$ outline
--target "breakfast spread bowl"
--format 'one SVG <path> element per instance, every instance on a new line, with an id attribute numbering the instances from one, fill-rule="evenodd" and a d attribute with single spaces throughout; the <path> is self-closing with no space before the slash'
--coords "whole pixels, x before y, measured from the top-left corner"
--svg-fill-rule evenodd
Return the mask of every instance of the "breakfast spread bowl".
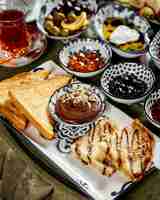
<path id="1" fill-rule="evenodd" d="M 127 7 L 124 7 L 116 3 L 109 3 L 103 7 L 99 9 L 94 20 L 94 27 L 97 34 L 100 38 L 110 44 L 111 47 L 114 52 L 120 56 L 126 58 L 135 58 L 144 55 L 147 51 L 150 40 L 150 36 L 152 33 L 151 27 L 149 23 L 148 23 L 146 19 L 140 16 L 133 10 Z"/>
<path id="2" fill-rule="evenodd" d="M 65 41 L 77 37 L 83 32 L 87 29 L 91 21 L 97 10 L 97 5 L 95 0 L 68 0 L 70 1 L 64 0 L 56 0 L 53 2 L 48 2 L 44 4 L 41 8 L 41 10 L 37 19 L 37 24 L 39 28 L 47 37 L 52 39 Z"/>
<path id="3" fill-rule="evenodd" d="M 149 52 L 152 60 L 158 69 L 160 69 L 160 31 L 158 32 L 157 33 L 150 44 L 149 48 Z"/>
<path id="4" fill-rule="evenodd" d="M 48 110 L 51 117 L 52 118 L 58 123 L 70 126 L 77 126 L 88 125 L 92 123 L 103 114 L 106 109 L 105 95 L 97 87 L 82 83 L 72 83 L 61 88 L 54 93 L 51 97 L 49 103 Z"/>
<path id="5" fill-rule="evenodd" d="M 152 91 L 153 89 L 155 80 L 155 76 L 152 70 L 144 65 L 135 63 L 119 63 L 121 64 L 114 65 L 107 68 L 101 78 L 101 86 L 108 97 L 117 102 L 120 103 L 129 105 L 143 101 Z"/>
<path id="6" fill-rule="evenodd" d="M 144 109 L 145 107 L 145 115 L 148 121 L 155 126 L 159 128 L 160 128 L 160 103 L 159 105 L 160 99 L 160 89 L 155 91 L 150 95 L 148 96 L 145 102 Z"/>
<path id="7" fill-rule="evenodd" d="M 98 40 L 90 39 L 77 39 L 79 40 L 72 41 L 68 44 L 60 51 L 59 55 L 59 59 L 61 63 L 63 68 L 68 72 L 75 76 L 84 78 L 91 77 L 95 76 L 101 73 L 107 68 L 111 61 L 112 55 L 112 51 L 110 47 L 103 42 Z"/>

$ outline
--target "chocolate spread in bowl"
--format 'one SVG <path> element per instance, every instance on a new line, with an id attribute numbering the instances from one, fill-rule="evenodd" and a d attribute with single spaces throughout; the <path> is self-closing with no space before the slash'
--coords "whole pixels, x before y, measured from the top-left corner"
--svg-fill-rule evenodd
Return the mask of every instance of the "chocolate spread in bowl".
<path id="1" fill-rule="evenodd" d="M 99 113 L 100 112 L 102 111 L 102 103 L 100 99 L 97 95 L 93 94 L 91 94 L 86 90 L 79 90 L 68 93 L 62 96 L 57 100 L 56 107 L 56 112 L 61 119 L 67 123 L 78 124 L 89 122 L 95 119 Z"/>

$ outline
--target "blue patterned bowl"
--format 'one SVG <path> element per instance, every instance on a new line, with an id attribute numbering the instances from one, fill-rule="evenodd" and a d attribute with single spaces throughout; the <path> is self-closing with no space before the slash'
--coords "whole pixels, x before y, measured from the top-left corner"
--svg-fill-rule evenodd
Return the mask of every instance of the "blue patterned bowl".
<path id="1" fill-rule="evenodd" d="M 101 116 L 102 116 L 106 109 L 106 103 L 105 96 L 101 90 L 94 86 L 88 85 L 90 84 L 81 83 L 77 82 L 79 83 L 73 83 L 65 86 L 56 91 L 51 97 L 49 101 L 48 110 L 51 116 L 57 122 L 64 125 L 77 127 L 79 126 L 92 124 L 95 121 Z M 98 97 L 101 102 L 102 106 L 101 110 L 97 115 L 94 120 L 91 121 L 78 124 L 74 124 L 66 122 L 63 120 L 61 118 L 56 112 L 56 103 L 58 99 L 62 96 L 63 96 L 68 93 L 79 90 L 79 89 L 84 88 L 90 92 Z"/>
<path id="2" fill-rule="evenodd" d="M 154 86 L 155 80 L 155 76 L 152 70 L 144 65 L 135 63 L 119 63 L 119 64 L 108 67 L 105 71 L 101 78 L 101 86 L 103 89 L 106 95 L 113 100 L 119 103 L 130 105 L 136 103 L 143 101 L 152 91 Z M 126 73 L 135 75 L 138 79 L 142 80 L 146 83 L 147 87 L 145 93 L 140 96 L 136 98 L 127 98 L 129 99 L 120 98 L 112 94 L 109 90 L 109 84 L 115 77 Z"/>
<path id="3" fill-rule="evenodd" d="M 160 99 L 160 89 L 156 91 L 155 91 L 150 95 L 148 97 L 145 102 L 144 109 L 145 107 L 145 115 L 148 121 L 154 125 L 155 126 L 159 128 L 160 128 L 160 123 L 153 119 L 151 112 L 151 109 L 154 103 L 159 99 Z"/>
<path id="4" fill-rule="evenodd" d="M 149 51 L 151 58 L 156 66 L 156 67 L 160 69 L 160 31 L 158 32 L 157 33 L 150 44 Z"/>
<path id="5" fill-rule="evenodd" d="M 144 36 L 145 44 L 145 50 L 141 51 L 131 51 L 127 52 L 123 51 L 115 45 L 110 43 L 109 41 L 109 43 L 111 46 L 113 51 L 117 54 L 122 57 L 129 58 L 135 58 L 141 56 L 145 54 L 147 50 L 147 48 L 149 44 L 150 39 L 149 38 L 152 33 L 151 27 L 145 18 L 144 18 L 140 16 L 133 10 L 127 7 L 124 7 L 116 3 L 110 3 L 100 9 L 99 10 L 96 15 L 94 22 L 94 27 L 96 32 L 101 39 L 106 41 L 104 37 L 103 30 L 103 25 L 106 19 L 109 18 L 120 18 L 129 23 L 132 23 L 139 32 Z"/>
<path id="6" fill-rule="evenodd" d="M 110 63 L 112 56 L 112 52 L 110 47 L 104 43 L 99 41 L 100 40 L 88 39 L 79 39 L 72 42 L 72 41 L 68 44 L 60 51 L 59 55 L 59 59 L 62 64 L 63 68 L 68 72 L 78 77 L 84 77 L 82 78 L 92 77 L 97 75 L 103 72 Z M 88 72 L 84 73 L 71 70 L 68 66 L 69 58 L 69 57 L 75 53 L 77 53 L 80 51 L 88 51 L 86 50 L 93 51 L 98 51 L 103 59 L 104 59 L 104 67 L 103 67 L 100 69 L 92 72 Z"/>
<path id="7" fill-rule="evenodd" d="M 84 28 L 86 29 L 81 30 L 76 33 L 75 34 L 64 37 L 62 36 L 55 36 L 50 34 L 45 30 L 44 25 L 45 17 L 49 15 L 54 8 L 58 8 L 59 6 L 63 4 L 63 0 L 50 0 L 41 7 L 41 10 L 37 19 L 37 25 L 40 30 L 49 38 L 52 39 L 65 41 L 71 39 L 78 37 L 82 32 L 87 31 L 85 30 L 89 27 Z M 97 11 L 97 5 L 95 0 L 76 0 L 78 5 L 87 6 L 89 10 L 93 12 L 93 16 L 90 19 L 91 22 L 92 18 Z"/>

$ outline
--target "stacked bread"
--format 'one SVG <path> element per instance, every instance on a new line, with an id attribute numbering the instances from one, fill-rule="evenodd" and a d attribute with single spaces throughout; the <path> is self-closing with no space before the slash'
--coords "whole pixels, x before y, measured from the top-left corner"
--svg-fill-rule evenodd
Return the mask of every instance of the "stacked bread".
<path id="1" fill-rule="evenodd" d="M 66 75 L 55 75 L 54 73 L 44 69 L 33 72 L 25 72 L 14 76 L 8 79 L 4 80 L 0 82 L 0 112 L 4 117 L 8 119 L 11 124 L 18 130 L 23 131 L 27 126 L 30 121 L 39 131 L 42 136 L 47 139 L 51 139 L 55 136 L 51 122 L 49 118 L 47 109 L 50 96 L 54 93 L 54 91 L 65 85 L 70 81 L 71 77 Z"/>

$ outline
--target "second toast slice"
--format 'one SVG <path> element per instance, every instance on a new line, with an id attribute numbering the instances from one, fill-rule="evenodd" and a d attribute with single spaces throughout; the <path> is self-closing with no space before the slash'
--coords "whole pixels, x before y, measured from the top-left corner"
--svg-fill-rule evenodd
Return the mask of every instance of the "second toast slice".
<path id="1" fill-rule="evenodd" d="M 71 78 L 70 76 L 62 75 L 57 75 L 57 76 L 49 80 L 38 85 L 34 85 L 33 87 L 23 89 L 14 89 L 9 92 L 12 101 L 16 106 L 16 107 L 20 109 L 28 120 L 37 128 L 42 136 L 47 139 L 51 139 L 54 138 L 55 134 L 54 132 L 48 116 L 48 111 L 47 109 L 50 96 L 58 89 L 62 87 L 67 84 L 70 80 Z"/>

